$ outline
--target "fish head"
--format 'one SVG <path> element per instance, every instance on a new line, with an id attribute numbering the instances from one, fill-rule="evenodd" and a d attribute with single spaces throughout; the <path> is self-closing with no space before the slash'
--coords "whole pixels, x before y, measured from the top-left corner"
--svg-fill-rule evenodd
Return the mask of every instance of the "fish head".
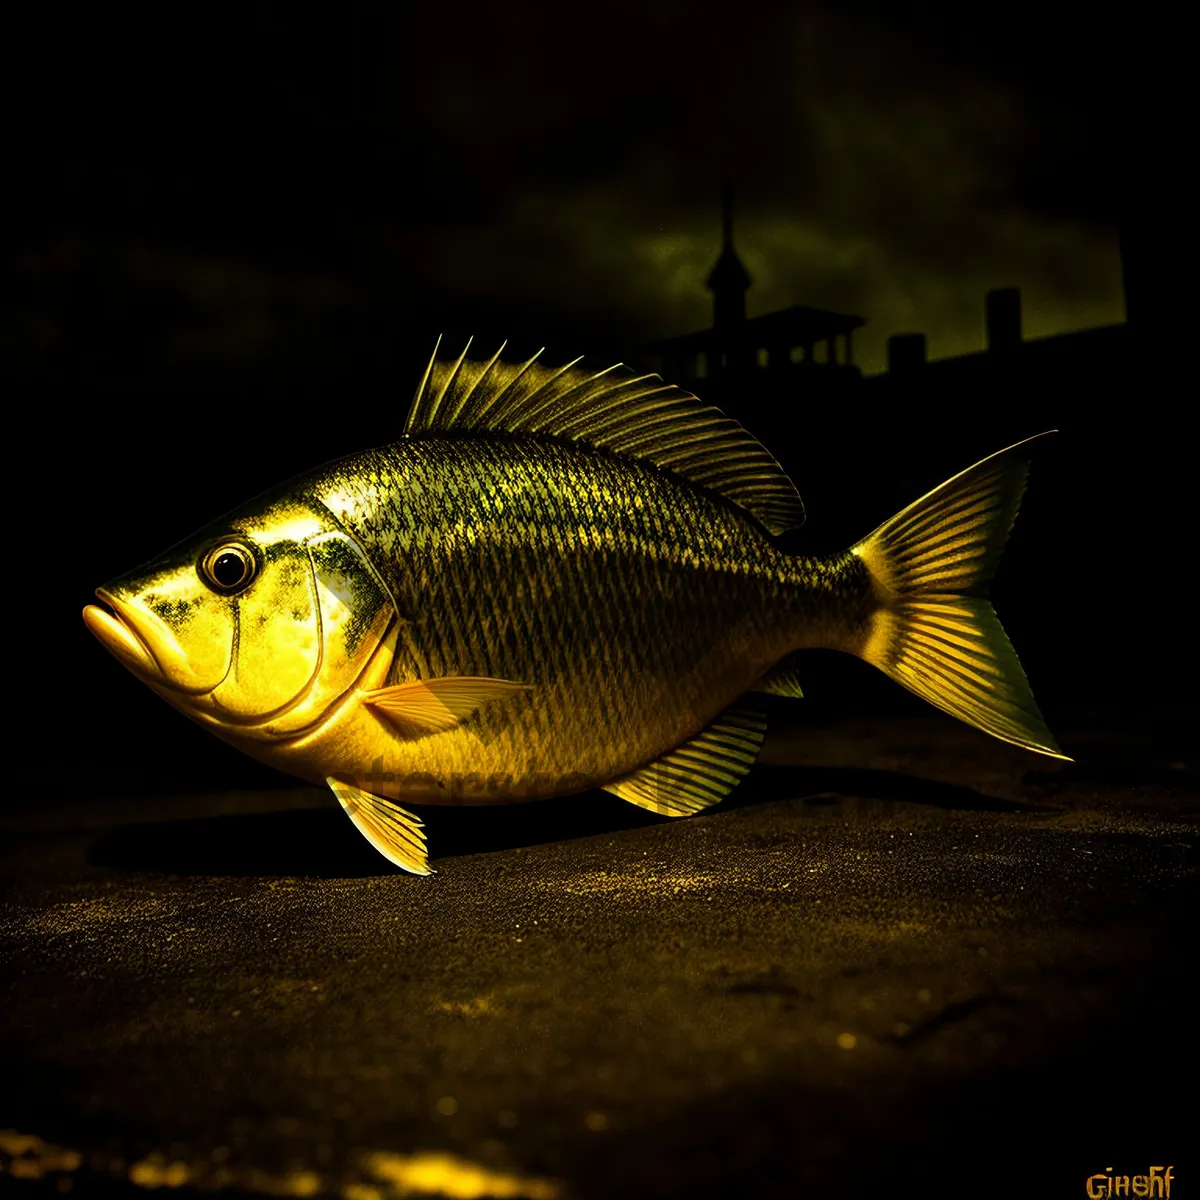
<path id="1" fill-rule="evenodd" d="M 84 624 L 125 667 L 175 706 L 227 738 L 265 741 L 294 737 L 314 727 L 354 687 L 383 640 L 396 611 L 388 590 L 358 543 L 318 501 L 289 495 L 229 515 L 139 568 L 96 589 L 97 604 L 84 608 Z"/>

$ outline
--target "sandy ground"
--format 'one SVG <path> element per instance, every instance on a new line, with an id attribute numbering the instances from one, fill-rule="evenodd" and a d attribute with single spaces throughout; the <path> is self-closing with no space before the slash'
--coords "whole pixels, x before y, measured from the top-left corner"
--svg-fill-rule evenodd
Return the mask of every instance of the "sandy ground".
<path id="1" fill-rule="evenodd" d="M 934 716 L 918 720 L 781 730 L 736 796 L 710 815 L 670 822 L 601 794 L 511 809 L 424 811 L 438 875 L 424 880 L 392 872 L 323 793 L 309 789 L 213 794 L 32 794 L 2 818 L 0 1188 L 5 1194 L 139 1195 L 154 1187 L 244 1195 L 526 1197 L 870 1196 L 902 1189 L 928 1196 L 1084 1196 L 1088 1176 L 1174 1165 L 1174 1196 L 1200 1195 L 1194 1104 L 1198 1039 L 1192 971 L 1200 906 L 1200 780 L 1187 721 L 1120 729 L 1079 722 L 1062 740 L 1080 761 L 1062 769 Z"/>

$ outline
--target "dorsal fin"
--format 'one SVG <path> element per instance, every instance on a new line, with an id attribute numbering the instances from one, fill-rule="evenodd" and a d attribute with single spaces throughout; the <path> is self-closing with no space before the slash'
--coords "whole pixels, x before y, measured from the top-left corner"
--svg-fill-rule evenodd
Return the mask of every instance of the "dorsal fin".
<path id="1" fill-rule="evenodd" d="M 454 359 L 439 359 L 440 337 L 405 422 L 407 436 L 454 431 L 542 433 L 646 460 L 726 497 L 759 520 L 774 535 L 804 523 L 804 507 L 793 483 L 770 453 L 741 425 L 686 391 L 665 383 L 658 375 L 637 376 L 620 362 L 598 372 L 577 366 L 579 359 L 558 368 L 539 363 L 540 351 L 521 365 L 499 361 L 504 345 L 485 361 L 466 358 L 471 343 Z"/>

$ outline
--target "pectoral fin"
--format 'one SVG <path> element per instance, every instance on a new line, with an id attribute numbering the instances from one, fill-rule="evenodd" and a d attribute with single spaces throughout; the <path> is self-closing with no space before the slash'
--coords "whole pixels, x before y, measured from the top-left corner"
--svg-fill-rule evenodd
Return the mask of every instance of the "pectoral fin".
<path id="1" fill-rule="evenodd" d="M 804 698 L 794 657 L 789 655 L 764 675 L 752 688 L 753 692 L 770 694 L 799 699 Z"/>
<path id="2" fill-rule="evenodd" d="M 728 708 L 711 724 L 695 737 L 637 771 L 604 785 L 604 789 L 644 809 L 667 816 L 687 816 L 719 803 L 731 791 L 754 763 L 766 732 L 766 721 L 761 711 L 751 705 L 740 703 Z"/>
<path id="3" fill-rule="evenodd" d="M 411 682 L 364 693 L 364 703 L 382 715 L 403 735 L 416 738 L 451 729 L 468 720 L 475 711 L 490 700 L 506 698 L 530 689 L 530 685 L 489 677 L 442 677 Z"/>
<path id="4" fill-rule="evenodd" d="M 331 776 L 325 780 L 355 825 L 377 851 L 396 866 L 416 875 L 429 875 L 435 873 L 429 866 L 422 822 L 394 803 Z"/>

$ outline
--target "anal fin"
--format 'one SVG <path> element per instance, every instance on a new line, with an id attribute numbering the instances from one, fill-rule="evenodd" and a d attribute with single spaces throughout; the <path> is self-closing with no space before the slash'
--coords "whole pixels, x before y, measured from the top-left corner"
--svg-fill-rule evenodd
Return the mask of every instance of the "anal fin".
<path id="1" fill-rule="evenodd" d="M 753 765 L 766 734 L 766 718 L 753 704 L 739 702 L 724 711 L 708 726 L 693 738 L 636 771 L 604 785 L 603 789 L 649 811 L 673 817 L 691 815 L 718 803 L 728 795 Z"/>
<path id="2" fill-rule="evenodd" d="M 422 822 L 396 804 L 330 775 L 326 782 L 357 828 L 378 852 L 395 865 L 415 875 L 428 875 L 436 873 L 429 866 Z"/>

